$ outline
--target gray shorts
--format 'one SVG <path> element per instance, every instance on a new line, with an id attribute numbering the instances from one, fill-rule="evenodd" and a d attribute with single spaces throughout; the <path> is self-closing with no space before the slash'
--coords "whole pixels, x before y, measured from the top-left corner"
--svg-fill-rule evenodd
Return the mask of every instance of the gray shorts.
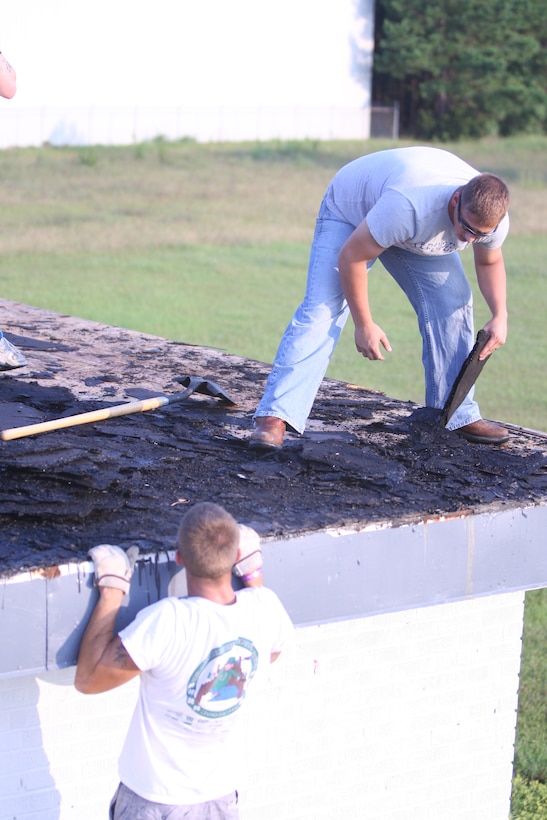
<path id="1" fill-rule="evenodd" d="M 237 791 L 225 796 L 212 801 L 189 805 L 173 805 L 154 803 L 140 797 L 121 782 L 111 802 L 109 816 L 110 820 L 183 820 L 239 820 L 238 799 Z"/>

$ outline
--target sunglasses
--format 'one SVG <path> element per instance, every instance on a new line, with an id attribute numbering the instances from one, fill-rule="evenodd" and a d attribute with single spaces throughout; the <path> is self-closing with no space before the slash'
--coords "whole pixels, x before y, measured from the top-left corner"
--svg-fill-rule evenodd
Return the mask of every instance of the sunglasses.
<path id="1" fill-rule="evenodd" d="M 475 237 L 484 238 L 492 235 L 497 231 L 498 225 L 492 230 L 488 232 L 482 232 L 475 229 L 470 226 L 461 216 L 461 195 L 458 200 L 456 212 L 457 212 L 457 218 L 460 225 L 465 231 Z"/>

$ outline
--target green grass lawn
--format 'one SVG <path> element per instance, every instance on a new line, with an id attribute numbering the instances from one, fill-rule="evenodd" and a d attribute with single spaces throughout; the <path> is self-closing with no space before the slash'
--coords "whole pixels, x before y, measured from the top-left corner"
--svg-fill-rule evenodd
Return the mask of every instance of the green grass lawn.
<path id="1" fill-rule="evenodd" d="M 545 643 L 547 623 L 547 589 L 527 591 L 526 598 L 517 728 L 515 751 L 513 790 L 511 820 L 547 820 L 547 655 L 545 651 Z"/>
<path id="2" fill-rule="evenodd" d="M 3 297 L 95 320 L 152 333 L 166 338 L 225 349 L 235 354 L 271 363 L 280 337 L 303 293 L 308 251 L 307 243 L 277 243 L 232 245 L 182 245 L 136 250 L 29 254 L 20 252 L 0 257 L 0 288 Z M 510 330 L 507 344 L 492 356 L 477 385 L 477 396 L 484 416 L 547 431 L 547 408 L 544 373 L 545 336 L 543 318 L 547 312 L 547 277 L 541 251 L 543 236 L 517 236 L 507 247 L 506 260 L 509 271 Z M 369 362 L 355 352 L 351 321 L 347 327 L 329 368 L 328 376 L 382 391 L 396 398 L 423 401 L 423 378 L 420 340 L 415 316 L 407 300 L 379 263 L 372 268 L 370 289 L 376 320 L 387 331 L 394 351 L 382 362 Z M 476 327 L 487 321 L 487 312 L 481 296 L 476 294 Z M 473 265 L 470 253 L 464 257 L 467 268 Z"/>
<path id="3" fill-rule="evenodd" d="M 520 693 L 520 709 L 518 722 L 517 743 L 515 763 L 518 770 L 530 778 L 540 780 L 547 785 L 547 666 L 545 647 L 547 616 L 547 588 L 527 593 L 525 626 L 523 636 L 523 655 Z"/>
<path id="4" fill-rule="evenodd" d="M 127 147 L 55 148 L 0 150 L 0 208 L 0 293 L 3 298 L 221 350 L 270 363 L 283 331 L 304 291 L 308 252 L 316 213 L 326 184 L 339 167 L 359 154 L 395 145 L 386 142 L 280 143 L 233 145 L 198 145 L 188 141 L 169 143 L 161 141 Z M 547 354 L 546 311 L 547 137 L 525 137 L 508 140 L 491 139 L 447 146 L 481 169 L 503 175 L 511 188 L 511 233 L 503 248 L 508 272 L 509 332 L 508 343 L 494 354 L 480 377 L 476 393 L 484 416 L 547 431 L 547 402 L 544 373 Z M 544 650 L 547 621 L 547 590 L 527 593 L 526 616 L 516 752 L 513 820 L 547 819 L 547 655 Z M 371 299 L 376 321 L 387 331 L 394 350 L 383 362 L 369 362 L 355 353 L 351 324 L 346 328 L 327 375 L 378 390 L 396 398 L 423 401 L 420 341 L 413 310 L 380 264 L 371 272 Z M 477 329 L 489 317 L 474 284 Z M 473 285 L 471 251 L 462 256 Z"/>

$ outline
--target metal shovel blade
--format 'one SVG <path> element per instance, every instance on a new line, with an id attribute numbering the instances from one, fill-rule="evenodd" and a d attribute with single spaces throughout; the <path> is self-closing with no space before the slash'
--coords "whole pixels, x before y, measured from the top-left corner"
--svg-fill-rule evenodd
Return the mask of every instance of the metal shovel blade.
<path id="1" fill-rule="evenodd" d="M 179 383 L 186 388 L 189 395 L 194 392 L 220 399 L 224 403 L 233 406 L 237 406 L 237 403 L 227 394 L 223 391 L 217 383 L 209 380 L 204 380 L 196 377 L 187 376 L 174 379 Z"/>

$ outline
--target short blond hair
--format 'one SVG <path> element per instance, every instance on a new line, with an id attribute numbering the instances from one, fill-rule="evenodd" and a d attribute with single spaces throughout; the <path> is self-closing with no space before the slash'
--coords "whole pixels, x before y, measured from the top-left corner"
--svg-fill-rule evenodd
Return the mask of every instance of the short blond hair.
<path id="1" fill-rule="evenodd" d="M 487 173 L 482 173 L 470 180 L 462 189 L 461 193 L 462 205 L 476 217 L 478 222 L 482 226 L 491 226 L 498 225 L 508 211 L 509 205 L 509 189 L 502 179 L 493 174 Z"/>
<path id="2" fill-rule="evenodd" d="M 237 559 L 240 539 L 239 525 L 230 513 L 221 506 L 211 502 L 201 502 L 194 505 L 185 515 L 179 527 L 177 539 L 177 548 L 184 565 L 191 574 L 197 577 L 214 579 L 228 573 Z"/>

